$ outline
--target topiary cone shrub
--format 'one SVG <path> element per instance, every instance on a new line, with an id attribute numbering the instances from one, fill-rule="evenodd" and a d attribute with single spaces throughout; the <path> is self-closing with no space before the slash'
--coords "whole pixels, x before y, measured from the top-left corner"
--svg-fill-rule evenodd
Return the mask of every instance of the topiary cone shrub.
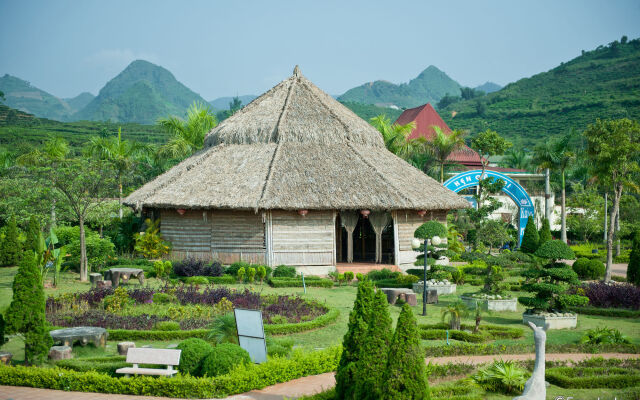
<path id="1" fill-rule="evenodd" d="M 17 265 L 20 261 L 23 249 L 22 248 L 22 244 L 19 239 L 19 231 L 15 217 L 11 217 L 6 227 L 4 240 L 0 240 L 0 265 L 7 266 Z"/>
<path id="2" fill-rule="evenodd" d="M 534 220 L 532 216 L 529 216 L 527 222 L 524 233 L 521 245 L 520 246 L 520 250 L 525 253 L 535 253 L 539 246 L 539 235 L 537 229 L 536 229 Z"/>
<path id="3" fill-rule="evenodd" d="M 552 237 L 550 229 L 550 223 L 548 219 L 547 218 L 543 218 L 541 227 L 539 231 L 539 234 L 538 247 L 542 246 L 545 243 L 553 239 L 552 238 Z"/>
<path id="4" fill-rule="evenodd" d="M 535 297 L 519 297 L 518 301 L 532 311 L 548 312 L 553 311 L 563 311 L 570 306 L 582 306 L 588 304 L 588 298 L 575 294 L 565 294 L 568 284 L 580 284 L 578 276 L 567 264 L 557 261 L 563 259 L 574 259 L 575 255 L 568 245 L 559 240 L 552 240 L 543 244 L 535 253 L 537 257 L 548 259 L 549 263 L 545 265 L 540 269 L 534 268 L 529 269 L 525 274 L 529 282 L 522 285 L 523 290 L 535 294 Z"/>

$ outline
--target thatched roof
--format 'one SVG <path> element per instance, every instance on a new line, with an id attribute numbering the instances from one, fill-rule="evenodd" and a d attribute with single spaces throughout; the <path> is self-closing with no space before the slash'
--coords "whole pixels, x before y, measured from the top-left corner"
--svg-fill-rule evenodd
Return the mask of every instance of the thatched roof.
<path id="1" fill-rule="evenodd" d="M 220 124 L 207 135 L 204 149 L 137 190 L 125 199 L 125 203 L 138 207 L 175 208 L 282 209 L 360 209 L 382 210 L 403 209 L 428 210 L 466 208 L 468 202 L 387 150 L 378 131 L 301 75 L 297 66 L 292 77 L 283 81 Z"/>

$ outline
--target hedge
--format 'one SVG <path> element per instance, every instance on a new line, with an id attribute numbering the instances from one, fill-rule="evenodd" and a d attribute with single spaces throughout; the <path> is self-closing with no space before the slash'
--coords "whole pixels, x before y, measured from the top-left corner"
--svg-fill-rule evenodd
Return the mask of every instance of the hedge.
<path id="1" fill-rule="evenodd" d="M 511 354 L 526 354 L 535 352 L 534 343 L 521 343 L 508 345 L 491 343 L 454 343 L 456 344 L 445 346 L 424 346 L 426 357 L 460 356 L 469 355 L 488 355 Z M 552 344 L 546 343 L 546 353 L 589 353 L 594 354 L 610 352 L 614 352 L 630 354 L 640 354 L 640 345 L 636 344 L 600 344 L 596 345 L 588 344 Z"/>
<path id="2" fill-rule="evenodd" d="M 414 285 L 411 283 L 404 283 L 400 282 L 399 283 L 397 279 L 383 279 L 381 280 L 373 281 L 376 287 L 381 288 L 407 288 L 411 289 Z"/>
<path id="3" fill-rule="evenodd" d="M 174 340 L 192 338 L 204 338 L 208 333 L 209 329 L 178 330 L 172 331 L 150 330 L 107 329 L 109 336 L 109 340 L 118 341 L 141 340 Z M 326 313 L 312 320 L 298 323 L 264 324 L 265 333 L 269 333 L 274 335 L 278 335 L 302 332 L 323 327 L 336 320 L 340 313 L 338 309 L 333 308 Z"/>
<path id="4" fill-rule="evenodd" d="M 605 308 L 589 306 L 583 307 L 568 307 L 568 310 L 574 312 L 581 314 L 588 315 L 592 315 L 612 317 L 627 318 L 640 318 L 640 310 L 636 310 L 617 308 Z"/>
<path id="5" fill-rule="evenodd" d="M 57 361 L 55 364 L 56 366 L 80 372 L 94 371 L 106 374 L 112 376 L 116 376 L 115 371 L 120 368 L 130 367 L 131 365 L 125 361 L 127 357 L 123 356 L 110 356 L 108 357 L 98 357 L 75 359 L 68 359 Z"/>
<path id="6" fill-rule="evenodd" d="M 491 339 L 490 335 L 479 333 L 481 334 L 474 334 L 470 332 L 458 330 L 448 330 L 450 339 L 466 342 L 475 343 L 480 343 Z M 445 340 L 446 338 L 447 330 L 443 329 L 430 329 L 426 330 L 420 330 L 420 336 L 422 340 Z"/>
<path id="7" fill-rule="evenodd" d="M 455 330 L 450 330 L 447 324 L 443 323 L 436 324 L 421 324 L 420 326 L 422 339 L 426 340 L 433 339 L 446 339 L 446 333 L 442 333 L 448 329 L 450 338 L 462 341 L 476 343 L 499 338 L 506 338 L 515 339 L 523 337 L 524 331 L 522 328 L 501 326 L 497 325 L 479 325 L 480 332 L 476 334 L 469 332 L 474 330 L 475 325 L 461 324 L 461 331 Z M 433 333 L 422 333 L 424 332 L 435 332 Z"/>
<path id="8" fill-rule="evenodd" d="M 275 288 L 292 287 L 303 287 L 303 282 L 301 278 L 271 278 L 269 281 L 270 286 Z M 330 288 L 334 286 L 334 282 L 330 279 L 322 278 L 308 279 L 310 278 L 305 277 L 305 283 L 307 287 L 321 287 Z"/>
<path id="9" fill-rule="evenodd" d="M 131 377 L 112 377 L 103 373 L 92 371 L 85 372 L 73 371 L 62 368 L 43 368 L 18 366 L 12 367 L 0 365 L 0 385 L 21 386 L 70 391 L 139 395 L 181 398 L 203 398 L 222 397 L 259 389 L 275 384 L 306 376 L 335 371 L 341 355 L 341 347 L 333 347 L 324 350 L 312 352 L 296 351 L 291 358 L 272 358 L 262 364 L 253 364 L 237 367 L 228 374 L 213 378 L 197 378 L 181 375 L 171 378 L 160 378 L 143 376 Z"/>
<path id="10" fill-rule="evenodd" d="M 563 388 L 581 389 L 602 388 L 618 389 L 630 387 L 640 386 L 640 371 L 632 369 L 604 367 L 558 367 L 546 369 L 546 379 L 549 383 L 554 384 Z"/>

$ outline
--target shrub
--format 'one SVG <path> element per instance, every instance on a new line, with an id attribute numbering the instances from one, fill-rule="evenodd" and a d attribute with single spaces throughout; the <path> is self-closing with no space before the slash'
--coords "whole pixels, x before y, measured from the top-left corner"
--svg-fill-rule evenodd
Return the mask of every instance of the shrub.
<path id="1" fill-rule="evenodd" d="M 165 331 L 177 331 L 181 329 L 179 323 L 175 321 L 161 321 L 156 323 L 155 328 L 156 330 Z"/>
<path id="2" fill-rule="evenodd" d="M 294 343 L 293 339 L 289 338 L 276 339 L 271 337 L 267 337 L 266 341 L 267 351 L 268 355 L 274 357 L 274 356 L 281 357 L 286 357 L 290 355 Z"/>
<path id="3" fill-rule="evenodd" d="M 85 235 L 87 255 L 89 264 L 92 268 L 106 265 L 107 261 L 114 255 L 114 245 L 108 238 L 100 238 L 99 234 L 85 226 Z M 59 240 L 58 244 L 65 247 L 66 250 L 71 256 L 67 265 L 71 265 L 75 268 L 79 268 L 80 252 L 80 235 L 78 226 L 72 227 L 57 227 L 54 231 Z"/>
<path id="4" fill-rule="evenodd" d="M 236 282 L 236 279 L 231 275 L 223 274 L 225 275 L 210 278 L 210 281 L 217 284 L 232 284 Z"/>
<path id="5" fill-rule="evenodd" d="M 364 278 L 365 280 L 365 276 L 361 273 L 356 273 L 356 278 L 359 282 L 363 280 Z"/>
<path id="6" fill-rule="evenodd" d="M 539 257 L 549 259 L 553 262 L 557 260 L 566 259 L 575 259 L 575 254 L 567 244 L 559 240 L 552 240 L 547 242 L 542 245 L 536 250 L 535 255 Z"/>
<path id="7" fill-rule="evenodd" d="M 153 294 L 153 303 L 160 304 L 169 304 L 175 302 L 177 302 L 177 298 L 167 293 L 158 292 Z"/>
<path id="8" fill-rule="evenodd" d="M 350 271 L 347 271 L 343 274 L 345 275 L 345 279 L 347 282 L 351 282 L 354 278 L 354 273 Z"/>
<path id="9" fill-rule="evenodd" d="M 640 309 L 640 288 L 629 284 L 610 284 L 602 282 L 593 282 L 582 286 L 585 296 L 589 298 L 589 304 L 594 307 L 611 308 L 628 308 L 636 310 Z"/>
<path id="10" fill-rule="evenodd" d="M 514 361 L 504 361 L 500 360 L 495 362 L 486 368 L 480 370 L 475 374 L 471 376 L 472 381 L 480 386 L 487 391 L 509 394 L 517 393 L 522 391 L 527 379 L 527 371 L 516 365 Z"/>
<path id="11" fill-rule="evenodd" d="M 272 276 L 275 277 L 279 277 L 292 278 L 296 277 L 296 272 L 295 267 L 288 266 L 284 265 L 278 265 L 273 272 Z"/>
<path id="12" fill-rule="evenodd" d="M 391 279 L 396 279 L 399 275 L 400 277 L 400 272 L 396 271 L 395 272 L 390 270 L 391 269 L 384 268 L 381 270 L 374 270 L 370 271 L 366 274 L 368 279 L 373 281 Z"/>
<path id="13" fill-rule="evenodd" d="M 201 374 L 204 376 L 214 377 L 228 373 L 232 369 L 236 366 L 242 364 L 249 364 L 251 360 L 248 352 L 236 344 L 228 343 L 223 343 L 214 347 L 202 361 Z"/>
<path id="14" fill-rule="evenodd" d="M 204 276 L 190 276 L 185 279 L 185 283 L 189 284 L 198 285 L 205 285 L 209 284 L 209 280 Z"/>
<path id="15" fill-rule="evenodd" d="M 1 312 L 0 315 L 0 348 L 6 342 L 5 335 L 5 321 L 3 316 Z"/>
<path id="16" fill-rule="evenodd" d="M 150 219 L 146 219 L 144 223 L 148 226 L 144 233 L 145 234 L 137 233 L 134 236 L 135 240 L 135 244 L 134 248 L 137 253 L 148 259 L 154 259 L 159 258 L 169 253 L 170 244 L 162 239 L 162 236 L 159 229 L 160 219 L 153 221 Z"/>
<path id="17" fill-rule="evenodd" d="M 223 275 L 224 275 L 225 271 L 224 267 L 222 265 L 219 261 L 213 261 L 209 266 L 205 267 L 204 272 L 203 270 L 203 275 L 208 276 L 215 277 L 219 277 Z"/>
<path id="18" fill-rule="evenodd" d="M 260 282 L 261 283 L 263 282 L 266 276 L 266 270 L 264 266 L 260 265 L 257 269 L 256 276 Z"/>
<path id="19" fill-rule="evenodd" d="M 564 310 L 568 305 L 582 305 L 586 304 L 586 299 L 580 299 L 581 295 L 573 294 L 559 298 L 560 296 L 565 294 L 566 288 L 561 283 L 577 284 L 579 281 L 576 273 L 564 263 L 552 263 L 545 265 L 543 269 L 532 268 L 526 272 L 527 277 L 533 280 L 522 285 L 522 290 L 536 294 L 535 297 L 519 297 L 518 301 L 522 304 L 534 310 L 552 311 L 554 309 Z M 561 243 L 566 246 L 563 242 L 555 241 L 551 241 L 544 244 L 541 249 L 556 242 Z M 552 253 L 556 255 L 559 253 Z"/>
<path id="20" fill-rule="evenodd" d="M 39 237 L 41 233 L 41 227 L 39 222 L 37 218 L 33 215 L 31 215 L 29 221 L 26 233 L 26 239 L 24 243 L 24 250 L 29 251 L 38 252 L 38 245 Z"/>
<path id="21" fill-rule="evenodd" d="M 548 219 L 543 217 L 541 227 L 539 231 L 539 236 L 538 247 L 542 246 L 545 243 L 553 239 L 552 238 L 552 237 L 550 229 L 550 224 Z"/>
<path id="22" fill-rule="evenodd" d="M 106 296 L 104 299 L 104 303 L 106 311 L 111 313 L 115 313 L 121 311 L 126 308 L 130 304 L 134 302 L 129 296 L 127 289 L 121 286 L 116 288 L 113 295 Z"/>
<path id="23" fill-rule="evenodd" d="M 234 313 L 230 312 L 216 318 L 209 327 L 210 329 L 207 338 L 217 344 L 226 343 L 232 343 L 236 344 L 238 343 L 236 322 Z"/>
<path id="24" fill-rule="evenodd" d="M 154 262 L 154 270 L 157 278 L 158 278 L 162 279 L 167 277 L 171 274 L 173 269 L 171 261 L 164 261 L 158 260 Z"/>
<path id="25" fill-rule="evenodd" d="M 173 266 L 173 272 L 178 276 L 188 277 L 195 276 L 204 276 L 205 272 L 206 264 L 202 259 L 198 259 L 193 257 L 188 257 L 179 262 L 176 262 Z"/>
<path id="26" fill-rule="evenodd" d="M 631 342 L 625 337 L 622 334 L 619 330 L 613 328 L 605 327 L 599 327 L 592 329 L 588 330 L 582 338 L 581 337 L 580 343 L 595 344 L 608 343 L 619 344 L 617 343 L 627 344 Z"/>
<path id="27" fill-rule="evenodd" d="M 25 355 L 25 364 L 39 364 L 44 360 L 52 344 L 52 339 L 46 327 L 45 310 L 45 297 L 40 272 L 35 262 L 34 252 L 26 252 L 23 256 L 13 282 L 13 297 L 6 314 L 7 321 L 6 330 L 10 333 L 20 333 L 24 335 Z"/>
<path id="28" fill-rule="evenodd" d="M 549 368 L 546 372 L 546 379 L 552 384 L 565 388 L 585 389 L 602 388 L 618 389 L 637 386 L 637 383 L 640 379 L 640 375 L 637 370 L 632 369 L 604 367 L 561 367 Z"/>
<path id="29" fill-rule="evenodd" d="M 268 281 L 270 285 L 275 288 L 280 287 L 303 287 L 303 282 L 301 278 L 272 278 Z M 334 282 L 332 280 L 324 278 L 320 279 L 308 279 L 312 277 L 305 277 L 305 283 L 307 287 L 323 287 L 330 288 L 334 286 Z"/>
<path id="30" fill-rule="evenodd" d="M 439 236 L 441 238 L 446 238 L 448 233 L 446 227 L 441 223 L 435 220 L 431 220 L 423 224 L 416 229 L 414 233 L 414 237 L 420 239 L 430 239 L 435 236 Z"/>
<path id="31" fill-rule="evenodd" d="M 236 273 L 236 277 L 238 281 L 239 282 L 243 282 L 245 277 L 246 272 L 244 267 L 240 267 L 237 271 Z"/>
<path id="32" fill-rule="evenodd" d="M 256 270 L 254 267 L 250 267 L 247 271 L 247 281 L 251 283 L 252 282 L 254 281 L 256 274 Z"/>
<path id="33" fill-rule="evenodd" d="M 419 341 L 417 323 L 410 306 L 405 303 L 402 308 L 390 346 L 388 360 L 384 374 L 383 399 L 391 400 L 398 399 L 413 399 L 420 400 L 429 398 L 429 387 L 426 379 L 424 359 Z"/>
<path id="34" fill-rule="evenodd" d="M 17 265 L 20 260 L 22 252 L 22 244 L 19 239 L 19 232 L 14 215 L 9 221 L 5 231 L 5 235 L 4 239 L 0 241 L 0 265 L 7 266 Z"/>
<path id="35" fill-rule="evenodd" d="M 603 263 L 599 260 L 595 259 L 579 258 L 573 264 L 572 268 L 577 274 L 579 278 L 587 280 L 593 280 L 598 279 L 604 276 L 605 271 L 605 267 Z"/>
<path id="36" fill-rule="evenodd" d="M 237 272 L 241 267 L 246 269 L 249 268 L 250 264 L 246 262 L 242 261 L 238 261 L 233 263 L 226 269 L 226 273 L 236 277 L 237 273 Z"/>
<path id="37" fill-rule="evenodd" d="M 539 235 L 537 229 L 536 229 L 534 220 L 532 216 L 529 216 L 527 222 L 520 247 L 520 250 L 525 253 L 535 253 L 538 248 L 539 242 Z"/>
<path id="38" fill-rule="evenodd" d="M 183 373 L 189 374 L 193 376 L 198 376 L 203 359 L 213 350 L 213 347 L 207 342 L 201 339 L 195 338 L 190 338 L 180 343 L 177 347 L 181 351 L 180 363 L 178 367 L 178 370 Z"/>
<path id="39" fill-rule="evenodd" d="M 627 270 L 627 281 L 633 285 L 640 286 L 640 232 L 636 232 L 634 236 L 631 253 L 629 259 Z"/>

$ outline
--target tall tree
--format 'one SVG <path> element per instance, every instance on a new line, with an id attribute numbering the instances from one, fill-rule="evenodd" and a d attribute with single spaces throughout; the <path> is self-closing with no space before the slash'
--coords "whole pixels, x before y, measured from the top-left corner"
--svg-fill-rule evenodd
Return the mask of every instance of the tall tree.
<path id="1" fill-rule="evenodd" d="M 382 114 L 371 119 L 371 123 L 381 134 L 386 147 L 391 152 L 406 160 L 410 158 L 415 153 L 419 151 L 419 148 L 423 146 L 423 142 L 416 140 L 412 140 L 408 138 L 411 133 L 416 127 L 415 121 L 404 125 L 396 124 L 392 124 L 389 118 L 386 115 Z"/>
<path id="2" fill-rule="evenodd" d="M 500 165 L 504 167 L 520 169 L 527 170 L 530 168 L 531 160 L 523 148 L 519 149 L 512 149 L 506 152 L 503 159 L 501 160 Z"/>
<path id="3" fill-rule="evenodd" d="M 419 332 L 416 319 L 411 308 L 408 304 L 404 304 L 402 308 L 390 346 L 388 360 L 385 372 L 384 385 L 382 400 L 429 400 L 429 388 L 425 373 L 424 353 L 419 341 Z"/>
<path id="4" fill-rule="evenodd" d="M 638 162 L 640 155 L 640 123 L 625 118 L 616 120 L 597 120 L 595 124 L 589 125 L 583 134 L 587 141 L 587 153 L 591 160 L 593 172 L 598 178 L 600 183 L 613 192 L 613 205 L 611 209 L 607 239 L 607 263 L 604 281 L 610 281 L 613 252 L 613 238 L 616 231 L 616 219 L 619 211 L 620 201 L 625 187 L 632 187 L 637 189 L 635 178 L 640 169 Z"/>
<path id="5" fill-rule="evenodd" d="M 7 225 L 5 233 L 5 238 L 0 243 L 0 265 L 6 265 L 11 266 L 19 264 L 22 254 L 22 244 L 19 239 L 19 232 L 15 216 L 11 216 Z"/>
<path id="6" fill-rule="evenodd" d="M 577 157 L 571 146 L 572 139 L 576 134 L 572 132 L 563 137 L 552 141 L 541 143 L 534 151 L 534 162 L 540 170 L 548 168 L 559 172 L 561 177 L 561 240 L 567 244 L 566 223 L 567 218 L 566 213 L 566 171 L 572 161 Z"/>
<path id="7" fill-rule="evenodd" d="M 535 222 L 532 216 L 529 216 L 527 222 L 520 247 L 521 251 L 528 253 L 535 253 L 539 246 L 539 234 L 537 228 L 536 230 Z"/>
<path id="8" fill-rule="evenodd" d="M 352 310 L 349 316 L 348 330 L 343 339 L 343 349 L 336 373 L 336 394 L 338 399 L 356 399 L 355 394 L 355 377 L 357 374 L 357 363 L 360 359 L 361 355 L 361 346 L 366 335 L 368 328 L 367 321 L 368 321 L 374 294 L 372 283 L 366 279 L 358 284 L 356 299 Z"/>
<path id="9" fill-rule="evenodd" d="M 87 254 L 85 232 L 85 223 L 89 212 L 95 207 L 100 205 L 108 197 L 109 189 L 113 183 L 113 170 L 109 164 L 101 160 L 87 159 L 88 160 L 78 159 L 65 162 L 62 166 L 41 168 L 35 171 L 40 177 L 44 177 L 45 182 L 50 182 L 53 189 L 59 193 L 72 211 L 80 230 L 80 281 L 87 281 L 89 268 Z"/>
<path id="10" fill-rule="evenodd" d="M 477 134 L 471 141 L 471 147 L 479 153 L 481 157 L 482 169 L 481 179 L 484 178 L 484 174 L 486 169 L 489 164 L 489 157 L 504 154 L 506 150 L 512 146 L 512 143 L 500 136 L 497 132 L 489 129 L 485 131 Z M 478 194 L 479 198 L 482 194 L 482 185 L 478 185 Z"/>
<path id="11" fill-rule="evenodd" d="M 440 167 L 440 182 L 444 183 L 444 173 L 445 165 L 451 161 L 447 160 L 452 153 L 464 145 L 464 138 L 465 132 L 461 130 L 455 130 L 446 135 L 439 126 L 432 126 L 435 133 L 434 139 L 426 141 L 425 145 L 428 150 L 434 157 Z"/>
<path id="12" fill-rule="evenodd" d="M 36 252 L 38 250 L 38 246 L 39 238 L 41 234 L 41 228 L 40 223 L 36 217 L 32 215 L 29 220 L 26 235 L 26 239 L 24 245 L 24 251 L 32 251 Z"/>
<path id="13" fill-rule="evenodd" d="M 118 187 L 118 197 L 119 203 L 118 216 L 122 220 L 123 212 L 122 208 L 123 196 L 123 176 L 134 167 L 135 163 L 143 156 L 151 151 L 150 147 L 134 141 L 123 140 L 121 129 L 119 126 L 117 136 L 111 137 L 95 137 L 91 138 L 88 144 L 87 149 L 88 154 L 111 164 L 115 170 Z"/>
<path id="14" fill-rule="evenodd" d="M 206 105 L 194 102 L 187 111 L 187 119 L 183 120 L 175 116 L 159 119 L 158 124 L 165 130 L 172 135 L 168 142 L 160 148 L 160 156 L 178 159 L 188 157 L 203 147 L 206 134 L 218 124 L 217 119 L 212 113 L 210 107 Z"/>
<path id="15" fill-rule="evenodd" d="M 40 272 L 35 261 L 35 254 L 30 251 L 25 253 L 13 282 L 13 297 L 10 305 L 6 313 L 7 323 L 6 330 L 10 333 L 19 333 L 23 335 L 25 347 L 25 365 L 38 364 L 44 360 L 49 349 L 52 344 L 52 339 L 46 327 L 45 310 L 45 296 Z"/>
<path id="16" fill-rule="evenodd" d="M 552 237 L 550 229 L 550 224 L 548 219 L 544 218 L 543 217 L 541 227 L 538 233 L 539 234 L 538 247 L 542 246 L 545 242 L 552 240 Z"/>

